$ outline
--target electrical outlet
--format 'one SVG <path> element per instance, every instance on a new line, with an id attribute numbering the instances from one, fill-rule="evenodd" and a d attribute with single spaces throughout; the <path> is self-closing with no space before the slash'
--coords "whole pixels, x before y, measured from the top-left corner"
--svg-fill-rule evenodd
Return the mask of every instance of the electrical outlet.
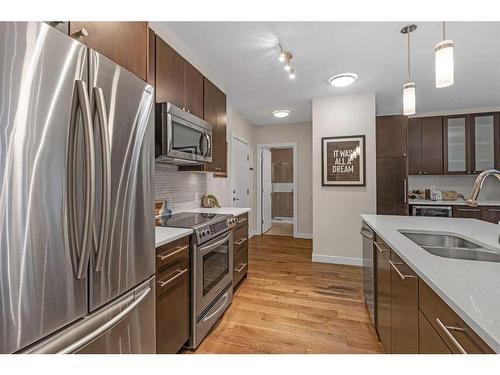
<path id="1" fill-rule="evenodd" d="M 194 196 L 194 200 L 196 201 L 200 201 L 201 199 L 201 194 L 199 193 L 195 193 Z"/>

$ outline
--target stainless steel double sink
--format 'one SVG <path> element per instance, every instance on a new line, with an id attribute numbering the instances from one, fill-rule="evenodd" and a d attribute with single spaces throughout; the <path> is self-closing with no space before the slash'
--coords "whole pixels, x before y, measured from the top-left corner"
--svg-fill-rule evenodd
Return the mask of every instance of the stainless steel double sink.
<path id="1" fill-rule="evenodd" d="M 400 233 L 428 252 L 435 255 L 448 258 L 459 259 L 483 261 L 494 262 L 500 262 L 500 252 L 498 252 L 455 235 L 434 233 L 430 232 L 417 232 L 405 230 L 399 230 Z"/>

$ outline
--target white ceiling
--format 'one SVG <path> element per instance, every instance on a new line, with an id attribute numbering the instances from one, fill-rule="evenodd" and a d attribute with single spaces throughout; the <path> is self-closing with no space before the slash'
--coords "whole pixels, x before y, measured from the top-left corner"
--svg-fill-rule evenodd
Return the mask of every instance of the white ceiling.
<path id="1" fill-rule="evenodd" d="M 376 92 L 377 115 L 402 113 L 402 85 L 407 79 L 407 39 L 399 32 L 403 25 L 416 23 L 418 28 L 412 35 L 412 78 L 417 88 L 417 113 L 446 112 L 482 107 L 500 108 L 500 22 L 457 22 L 447 23 L 447 37 L 455 41 L 455 85 L 437 90 L 434 86 L 434 45 L 442 39 L 441 22 L 168 22 L 168 27 L 224 82 L 231 106 L 256 125 L 270 124 L 280 122 L 302 122 L 311 120 L 311 99 L 315 97 Z M 277 40 L 295 55 L 292 62 L 297 74 L 295 81 L 289 79 L 278 59 Z M 328 84 L 328 77 L 343 72 L 356 72 L 360 79 L 348 88 L 334 88 Z M 276 120 L 270 112 L 279 108 L 291 109 L 292 113 L 287 119 Z"/>

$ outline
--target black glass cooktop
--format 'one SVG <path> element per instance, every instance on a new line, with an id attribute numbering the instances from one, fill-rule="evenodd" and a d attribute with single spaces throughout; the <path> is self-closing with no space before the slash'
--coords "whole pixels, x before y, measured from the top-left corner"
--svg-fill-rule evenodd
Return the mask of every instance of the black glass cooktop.
<path id="1" fill-rule="evenodd" d="M 161 226 L 183 228 L 194 228 L 200 225 L 205 224 L 212 221 L 218 221 L 218 219 L 223 219 L 228 215 L 222 215 L 203 213 L 179 213 L 173 215 L 169 218 L 163 217 L 159 219 L 159 225 Z"/>

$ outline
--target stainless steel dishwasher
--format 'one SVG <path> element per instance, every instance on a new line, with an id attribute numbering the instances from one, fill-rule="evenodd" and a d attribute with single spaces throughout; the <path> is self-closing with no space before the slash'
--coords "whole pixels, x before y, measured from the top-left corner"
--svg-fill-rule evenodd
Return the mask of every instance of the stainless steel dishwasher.
<path id="1" fill-rule="evenodd" d="M 365 298 L 365 302 L 372 322 L 375 326 L 376 319 L 375 312 L 375 276 L 374 267 L 375 267 L 373 246 L 374 234 L 372 229 L 364 222 L 362 222 L 362 226 L 360 232 L 362 236 L 363 246 L 363 289 Z"/>

